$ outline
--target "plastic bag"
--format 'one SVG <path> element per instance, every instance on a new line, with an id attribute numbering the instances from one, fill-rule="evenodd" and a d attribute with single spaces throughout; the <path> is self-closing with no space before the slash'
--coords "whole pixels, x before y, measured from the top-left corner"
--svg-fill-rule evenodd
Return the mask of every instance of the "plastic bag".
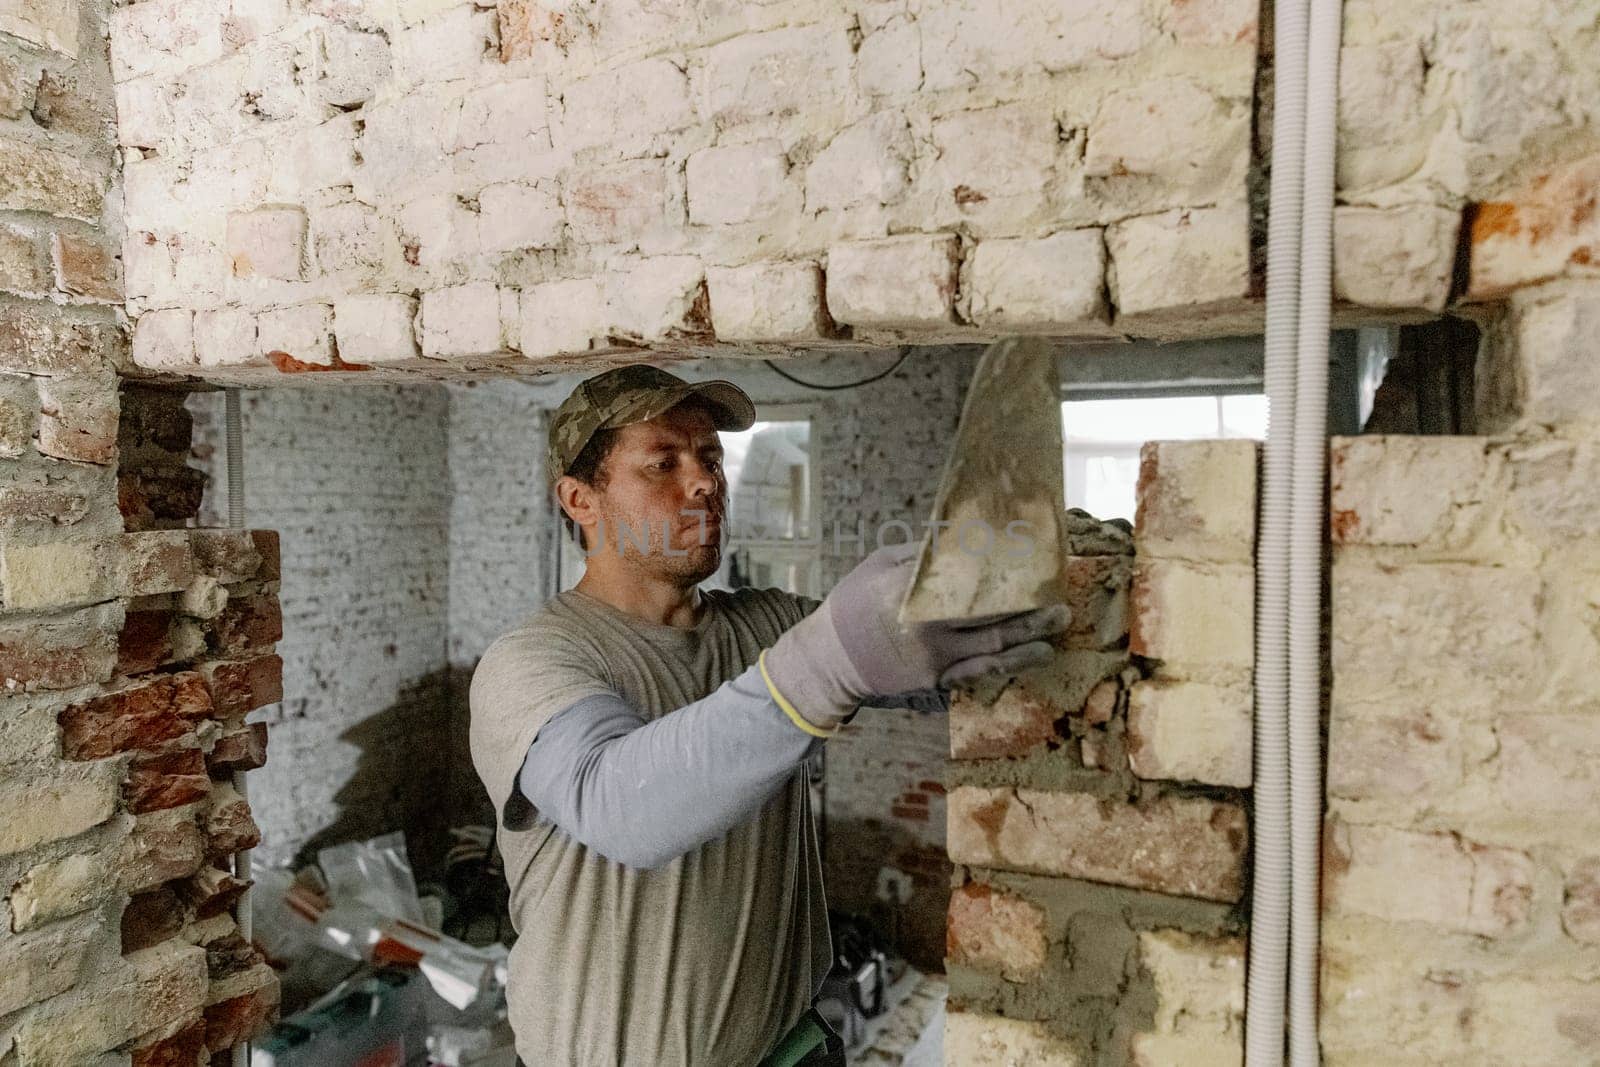
<path id="1" fill-rule="evenodd" d="M 339 904 L 360 901 L 382 914 L 423 925 L 425 921 L 413 873 L 406 850 L 403 833 L 393 832 L 364 841 L 340 844 L 319 850 L 318 864 L 326 881 L 329 899 Z"/>

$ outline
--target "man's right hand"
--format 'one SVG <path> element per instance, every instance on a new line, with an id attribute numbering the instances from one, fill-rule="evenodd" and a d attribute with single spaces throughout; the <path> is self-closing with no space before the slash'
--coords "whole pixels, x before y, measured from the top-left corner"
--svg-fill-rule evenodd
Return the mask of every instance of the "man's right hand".
<path id="1" fill-rule="evenodd" d="M 816 610 L 789 630 L 763 655 L 768 684 L 814 727 L 831 730 L 867 698 L 960 684 L 990 672 L 1014 673 L 1045 661 L 1053 650 L 1046 638 L 1065 629 L 1071 618 L 1066 605 L 1054 605 L 1019 614 L 902 626 L 897 615 L 913 573 L 920 547 L 912 543 L 879 548 L 844 577 Z"/>

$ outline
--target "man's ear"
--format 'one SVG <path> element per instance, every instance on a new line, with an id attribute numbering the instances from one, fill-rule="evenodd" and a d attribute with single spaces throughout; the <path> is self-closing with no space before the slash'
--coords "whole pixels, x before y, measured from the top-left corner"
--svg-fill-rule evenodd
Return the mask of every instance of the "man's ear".
<path id="1" fill-rule="evenodd" d="M 563 475 L 555 483 L 556 498 L 565 514 L 581 527 L 592 526 L 598 522 L 598 515 L 595 504 L 593 487 L 570 475 Z"/>

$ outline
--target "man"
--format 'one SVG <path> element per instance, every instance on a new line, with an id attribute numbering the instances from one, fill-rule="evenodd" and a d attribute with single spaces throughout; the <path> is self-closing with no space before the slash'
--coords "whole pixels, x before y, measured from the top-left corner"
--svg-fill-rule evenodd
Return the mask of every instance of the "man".
<path id="1" fill-rule="evenodd" d="M 750 399 L 730 382 L 691 384 L 653 367 L 635 366 L 608 372 L 581 383 L 551 418 L 547 466 L 556 496 L 588 555 L 583 579 L 487 649 L 470 684 L 473 763 L 495 804 L 517 939 L 510 958 L 510 1014 L 520 1057 L 531 1067 L 748 1067 L 760 1063 L 828 1063 L 811 1003 L 832 961 L 818 850 L 801 764 L 867 697 L 923 690 L 993 670 L 1015 671 L 1049 655 L 1045 636 L 1066 627 L 1064 606 L 981 623 L 900 628 L 895 619 L 915 554 L 909 545 L 878 551 L 843 579 L 821 605 L 777 590 L 700 591 L 719 565 L 727 495 L 718 431 L 748 429 L 756 416 Z"/>

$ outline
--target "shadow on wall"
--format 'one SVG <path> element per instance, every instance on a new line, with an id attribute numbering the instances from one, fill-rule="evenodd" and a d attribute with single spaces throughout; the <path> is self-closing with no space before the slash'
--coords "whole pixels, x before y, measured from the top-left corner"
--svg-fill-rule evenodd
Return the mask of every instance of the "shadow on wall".
<path id="1" fill-rule="evenodd" d="M 465 680 L 453 679 L 462 671 L 434 671 L 406 685 L 391 705 L 342 731 L 337 739 L 360 750 L 353 769 L 333 798 L 339 814 L 303 842 L 294 859 L 295 867 L 315 861 L 319 850 L 341 842 L 362 840 L 398 829 L 405 834 L 409 855 L 419 881 L 440 879 L 445 857 L 452 843 L 448 831 L 451 826 L 487 821 L 491 809 L 466 757 Z M 452 698 L 459 689 L 462 698 L 458 706 Z"/>

